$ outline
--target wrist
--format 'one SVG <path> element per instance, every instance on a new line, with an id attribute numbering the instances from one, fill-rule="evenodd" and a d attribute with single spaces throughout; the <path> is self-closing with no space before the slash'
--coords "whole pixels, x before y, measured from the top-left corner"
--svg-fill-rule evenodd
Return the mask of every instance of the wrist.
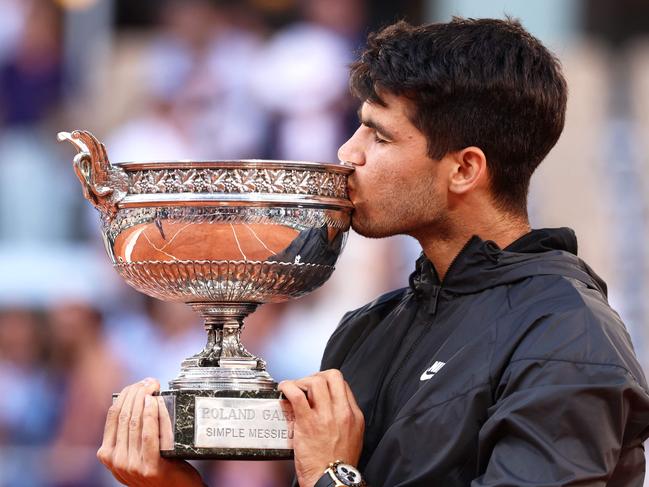
<path id="1" fill-rule="evenodd" d="M 183 487 L 208 487 L 197 470 L 190 464 L 184 461 L 176 461 L 172 460 L 171 462 L 175 464 L 173 469 L 167 472 L 164 476 L 167 480 L 165 485 Z"/>
<path id="2" fill-rule="evenodd" d="M 310 475 L 300 475 L 296 473 L 297 483 L 300 487 L 315 487 L 322 476 L 324 471 L 324 468 Z"/>

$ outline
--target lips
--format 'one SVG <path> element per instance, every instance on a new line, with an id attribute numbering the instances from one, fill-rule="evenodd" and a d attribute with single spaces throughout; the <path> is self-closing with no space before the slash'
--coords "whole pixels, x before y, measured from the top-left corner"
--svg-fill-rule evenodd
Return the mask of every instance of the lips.
<path id="1" fill-rule="evenodd" d="M 354 173 L 347 179 L 347 191 L 348 197 L 354 207 L 360 202 L 358 198 L 362 196 L 362 192 L 359 192 L 360 187 L 357 183 Z"/>
<path id="2" fill-rule="evenodd" d="M 354 186 L 351 175 L 347 180 L 347 191 L 350 196 L 354 191 Z"/>
<path id="3" fill-rule="evenodd" d="M 353 205 L 354 203 L 354 190 L 352 186 L 348 184 L 347 187 L 347 191 L 348 197 L 352 203 Z"/>

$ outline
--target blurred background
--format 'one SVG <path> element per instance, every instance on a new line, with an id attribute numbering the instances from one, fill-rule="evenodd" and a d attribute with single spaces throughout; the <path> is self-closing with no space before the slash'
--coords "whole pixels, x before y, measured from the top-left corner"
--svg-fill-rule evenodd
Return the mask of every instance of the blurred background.
<path id="1" fill-rule="evenodd" d="M 565 133 L 533 179 L 529 210 L 533 226 L 571 226 L 578 232 L 581 254 L 609 284 L 610 302 L 625 320 L 644 368 L 649 367 L 649 246 L 644 242 L 649 233 L 649 4 L 643 0 L 489 0 L 173 0 L 0 0 L 0 391 L 0 486 L 110 486 L 116 484 L 95 458 L 112 392 L 146 376 L 158 377 L 164 386 L 178 372 L 180 361 L 204 346 L 204 330 L 190 309 L 147 299 L 125 286 L 110 267 L 100 240 L 98 215 L 84 199 L 71 167 L 73 148 L 54 142 L 59 130 L 88 129 L 106 144 L 111 160 L 264 158 L 336 161 L 336 149 L 356 128 L 356 102 L 347 95 L 347 68 L 369 32 L 401 18 L 416 23 L 449 20 L 452 15 L 475 17 L 515 16 L 561 58 L 571 91 Z M 248 348 L 266 358 L 275 379 L 302 377 L 316 371 L 326 340 L 345 311 L 358 307 L 384 291 L 405 285 L 420 250 L 415 242 L 403 237 L 371 241 L 352 234 L 334 276 L 322 289 L 296 302 L 262 307 L 248 319 L 243 338 Z M 198 462 L 209 486 L 272 487 L 287 485 L 291 476 L 291 462 Z"/>

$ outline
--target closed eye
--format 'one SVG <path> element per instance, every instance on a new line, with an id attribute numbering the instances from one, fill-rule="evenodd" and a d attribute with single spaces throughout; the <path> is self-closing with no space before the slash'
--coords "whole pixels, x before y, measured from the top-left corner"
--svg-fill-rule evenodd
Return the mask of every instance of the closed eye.
<path id="1" fill-rule="evenodd" d="M 375 132 L 374 137 L 376 143 L 381 144 L 385 144 L 389 142 L 389 141 L 381 137 L 380 136 L 379 134 Z"/>
<path id="2" fill-rule="evenodd" d="M 376 143 L 386 143 L 394 140 L 394 135 L 389 131 L 385 127 L 374 120 L 369 118 L 362 118 L 360 122 L 364 126 L 368 128 L 373 130 Z"/>

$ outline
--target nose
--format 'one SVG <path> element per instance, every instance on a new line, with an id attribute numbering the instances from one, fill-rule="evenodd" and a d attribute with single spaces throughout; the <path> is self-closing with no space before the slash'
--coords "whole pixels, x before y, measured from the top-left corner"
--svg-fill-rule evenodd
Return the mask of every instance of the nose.
<path id="1" fill-rule="evenodd" d="M 339 149 L 337 154 L 340 161 L 350 163 L 357 167 L 365 164 L 365 156 L 359 141 L 359 132 L 362 127 L 359 127 L 356 131 Z"/>

